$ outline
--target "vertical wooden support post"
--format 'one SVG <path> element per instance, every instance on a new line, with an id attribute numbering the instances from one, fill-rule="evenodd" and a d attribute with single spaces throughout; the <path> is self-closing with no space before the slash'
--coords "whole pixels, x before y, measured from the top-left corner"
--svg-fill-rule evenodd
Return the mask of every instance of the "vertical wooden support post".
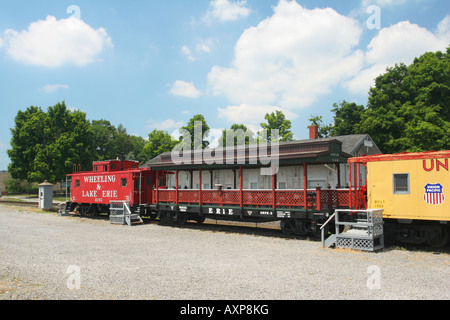
<path id="1" fill-rule="evenodd" d="M 358 204 L 357 199 L 358 201 L 357 192 L 357 163 L 354 163 L 353 171 L 354 169 L 353 175 L 355 180 L 354 183 L 354 195 L 355 199 L 354 203 L 355 209 L 358 209 Z"/>
<path id="2" fill-rule="evenodd" d="M 336 164 L 337 172 L 337 189 L 341 187 L 341 179 L 340 164 L 338 163 Z"/>
<path id="3" fill-rule="evenodd" d="M 351 171 L 352 171 L 351 167 L 351 163 L 349 163 L 349 169 L 348 167 L 349 175 L 349 208 L 352 209 L 353 209 L 352 204 L 352 178 Z"/>
<path id="4" fill-rule="evenodd" d="M 358 179 L 357 192 L 358 197 L 357 198 L 357 203 L 358 205 L 357 209 L 361 209 L 361 194 L 360 196 L 361 184 L 360 167 L 360 165 L 362 164 L 358 163 L 358 169 L 357 167 L 358 172 L 357 179 Z"/>
<path id="5" fill-rule="evenodd" d="M 315 207 L 317 211 L 320 211 L 321 209 L 321 188 L 319 185 L 316 189 L 316 202 Z"/>
<path id="6" fill-rule="evenodd" d="M 241 165 L 239 169 L 240 171 L 240 177 L 239 175 L 240 183 L 240 207 L 242 208 L 244 207 L 243 200 L 243 168 Z"/>
<path id="7" fill-rule="evenodd" d="M 176 204 L 178 205 L 179 202 L 178 197 L 178 192 L 179 186 L 178 188 L 179 178 L 179 171 L 177 168 L 176 173 Z"/>
<path id="8" fill-rule="evenodd" d="M 276 209 L 276 190 L 275 192 L 276 185 L 276 174 L 273 174 L 272 177 L 272 205 L 273 209 Z"/>
<path id="9" fill-rule="evenodd" d="M 201 208 L 202 204 L 202 170 L 200 167 L 199 172 L 199 205 Z"/>
<path id="10" fill-rule="evenodd" d="M 307 197 L 307 165 L 305 162 L 303 165 L 303 180 L 304 188 L 303 192 L 304 196 L 304 209 L 306 210 L 308 208 Z"/>
<path id="11" fill-rule="evenodd" d="M 213 170 L 211 170 L 213 169 L 209 170 L 210 174 L 210 189 L 212 190 L 214 189 L 213 184 L 214 180 L 213 182 Z"/>
<path id="12" fill-rule="evenodd" d="M 155 203 L 158 204 L 159 202 L 159 171 L 156 171 L 156 183 L 155 181 L 156 189 L 156 196 Z"/>

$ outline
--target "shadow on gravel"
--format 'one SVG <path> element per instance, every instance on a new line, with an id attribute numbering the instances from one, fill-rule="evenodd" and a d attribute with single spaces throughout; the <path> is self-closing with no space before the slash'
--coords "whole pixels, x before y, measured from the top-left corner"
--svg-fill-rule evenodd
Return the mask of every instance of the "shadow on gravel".
<path id="1" fill-rule="evenodd" d="M 320 239 L 316 239 L 305 236 L 287 236 L 282 233 L 281 230 L 274 227 L 268 227 L 258 226 L 253 223 L 253 225 L 239 225 L 239 223 L 227 224 L 227 222 L 221 221 L 216 221 L 212 220 L 210 221 L 206 220 L 203 224 L 199 224 L 195 222 L 188 222 L 182 226 L 175 226 L 159 224 L 160 227 L 187 229 L 211 232 L 237 234 L 259 236 L 267 237 L 272 238 L 278 238 L 296 240 L 305 240 L 320 241 Z"/>
<path id="2" fill-rule="evenodd" d="M 158 225 L 159 227 L 179 229 L 186 229 L 211 232 L 259 236 L 273 238 L 281 238 L 281 239 L 310 241 L 320 243 L 321 239 L 309 236 L 288 236 L 283 234 L 280 229 L 274 226 L 267 227 L 253 223 L 246 223 L 210 220 L 208 218 L 204 223 L 200 224 L 193 222 L 188 222 L 182 226 L 176 226 L 160 224 L 159 220 L 152 220 L 143 216 L 143 221 L 144 225 Z M 397 251 L 424 252 L 431 252 L 436 255 L 441 254 L 450 254 L 450 244 L 442 248 L 431 248 L 425 244 L 421 245 L 414 245 L 391 242 L 385 242 L 385 249 L 380 252 Z M 70 217 L 96 220 L 108 222 L 110 217 L 106 214 L 93 217 L 87 217 L 71 213 Z"/>

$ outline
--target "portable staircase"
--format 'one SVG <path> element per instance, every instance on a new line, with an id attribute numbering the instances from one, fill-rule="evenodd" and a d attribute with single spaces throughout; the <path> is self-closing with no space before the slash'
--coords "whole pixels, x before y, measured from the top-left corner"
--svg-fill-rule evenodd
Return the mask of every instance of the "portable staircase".
<path id="1" fill-rule="evenodd" d="M 383 219 L 383 210 L 378 209 L 360 210 L 354 210 L 348 209 L 344 210 L 338 209 L 321 227 L 321 231 L 322 243 L 324 247 L 330 247 L 334 245 L 337 248 L 348 248 L 356 250 L 371 251 L 376 251 L 384 248 Z M 325 240 L 325 230 L 327 230 L 326 225 L 333 220 L 335 218 L 335 225 L 336 233 L 330 235 Z"/>
<path id="2" fill-rule="evenodd" d="M 138 213 L 132 213 L 130 207 L 129 202 L 123 201 L 110 201 L 110 224 L 116 224 L 127 225 L 131 226 L 135 224 L 142 224 L 143 220 Z"/>
<path id="3" fill-rule="evenodd" d="M 70 202 L 69 202 L 65 201 L 67 202 L 62 202 L 58 204 L 58 216 L 69 216 L 69 214 Z"/>

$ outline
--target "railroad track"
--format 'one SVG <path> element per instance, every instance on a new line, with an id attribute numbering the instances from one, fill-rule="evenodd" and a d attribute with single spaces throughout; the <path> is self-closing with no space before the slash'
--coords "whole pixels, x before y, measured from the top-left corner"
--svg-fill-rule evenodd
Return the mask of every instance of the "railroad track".
<path id="1" fill-rule="evenodd" d="M 4 200 L 0 200 L 0 204 L 7 205 L 17 206 L 26 207 L 33 207 L 38 208 L 39 204 L 38 202 L 20 201 Z M 53 204 L 53 209 L 58 209 L 58 204 L 54 203 Z"/>
<path id="2" fill-rule="evenodd" d="M 163 226 L 166 227 L 183 228 L 217 232 L 243 233 L 244 234 L 255 234 L 269 236 L 284 237 L 278 224 L 270 223 L 240 222 L 242 221 L 224 221 L 220 220 L 206 219 L 201 225 L 195 222 L 189 221 L 183 226 Z M 22 207 L 34 208 L 38 208 L 38 202 L 20 201 L 0 200 L 0 204 Z M 144 217 L 144 224 L 159 224 L 159 221 L 153 221 Z M 109 219 L 105 214 L 97 217 L 92 217 L 92 219 Z M 71 213 L 70 216 L 74 217 L 87 218 L 81 215 Z M 58 210 L 58 204 L 54 203 L 52 211 Z"/>

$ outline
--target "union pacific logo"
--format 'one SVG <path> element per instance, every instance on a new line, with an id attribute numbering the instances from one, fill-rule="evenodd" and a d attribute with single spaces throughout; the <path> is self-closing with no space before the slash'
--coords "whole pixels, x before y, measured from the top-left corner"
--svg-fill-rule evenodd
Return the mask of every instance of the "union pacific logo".
<path id="1" fill-rule="evenodd" d="M 425 186 L 425 190 L 424 199 L 426 203 L 433 205 L 437 205 L 442 204 L 445 200 L 445 199 L 443 191 L 443 186 L 439 183 L 437 184 L 428 184 Z"/>

